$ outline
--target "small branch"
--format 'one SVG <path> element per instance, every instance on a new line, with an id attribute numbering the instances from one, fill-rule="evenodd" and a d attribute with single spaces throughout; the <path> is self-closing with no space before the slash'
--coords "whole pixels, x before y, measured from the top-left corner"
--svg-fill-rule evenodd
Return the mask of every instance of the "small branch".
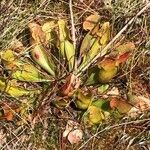
<path id="1" fill-rule="evenodd" d="M 116 40 L 117 39 L 118 39 L 121 34 L 127 29 L 129 25 L 131 25 L 136 18 L 141 15 L 144 11 L 150 7 L 150 2 L 146 4 L 136 15 L 136 16 L 131 19 L 120 31 L 108 44 L 103 48 L 105 49 L 101 49 L 103 50 L 96 56 L 91 60 L 92 61 L 82 67 L 79 71 L 78 69 L 77 72 L 75 72 L 76 77 L 79 77 L 82 73 L 83 72 L 88 69 L 89 65 L 90 66 L 97 61 L 97 59 L 103 56 L 104 55 L 100 55 L 104 53 L 102 52 L 105 52 Z"/>
<path id="2" fill-rule="evenodd" d="M 77 69 L 77 65 L 76 52 L 76 40 L 75 31 L 74 20 L 72 6 L 72 0 L 69 0 L 69 5 L 71 20 L 71 27 L 72 25 L 71 29 L 72 33 L 72 38 L 75 51 L 75 55 L 74 58 L 75 56 L 74 67 L 74 71 L 78 70 Z"/>
<path id="3" fill-rule="evenodd" d="M 72 29 L 71 28 L 72 33 L 72 37 L 74 48 L 76 48 L 76 42 L 75 31 L 74 20 L 73 15 L 72 4 L 72 0 L 69 1 L 69 6 L 71 19 L 71 23 Z"/>

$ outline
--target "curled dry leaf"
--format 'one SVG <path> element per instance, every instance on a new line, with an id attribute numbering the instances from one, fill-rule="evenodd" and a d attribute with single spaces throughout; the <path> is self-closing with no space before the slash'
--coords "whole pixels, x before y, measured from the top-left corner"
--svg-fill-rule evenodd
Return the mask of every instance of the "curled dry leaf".
<path id="1" fill-rule="evenodd" d="M 126 101 L 115 97 L 114 97 L 110 100 L 110 106 L 112 109 L 116 109 L 121 113 L 125 113 L 129 112 L 132 107 L 133 106 Z"/>
<path id="2" fill-rule="evenodd" d="M 138 96 L 136 97 L 135 95 L 136 103 L 134 103 L 134 106 L 136 107 L 132 107 L 130 111 L 128 112 L 128 116 L 130 116 L 132 118 L 136 118 L 137 117 L 144 112 L 149 111 L 150 111 L 150 100 L 149 99 L 142 96 Z"/>
<path id="3" fill-rule="evenodd" d="M 113 87 L 110 91 L 107 92 L 107 95 L 117 95 L 115 96 L 119 95 L 119 91 L 117 87 Z"/>
<path id="4" fill-rule="evenodd" d="M 133 103 L 133 104 L 138 110 L 143 112 L 144 111 L 150 110 L 150 99 L 147 98 L 143 96 L 132 96 L 132 99 L 130 99 L 131 103 Z"/>
<path id="5" fill-rule="evenodd" d="M 71 131 L 68 136 L 68 140 L 71 144 L 75 144 L 79 143 L 82 139 L 83 135 L 83 131 L 79 129 L 74 129 L 76 130 Z"/>
<path id="6" fill-rule="evenodd" d="M 63 133 L 63 137 L 67 137 L 69 133 L 73 128 L 76 128 L 80 125 L 76 122 L 71 120 L 68 120 L 65 130 Z"/>
<path id="7" fill-rule="evenodd" d="M 77 122 L 70 120 L 68 120 L 65 131 L 63 133 L 63 137 L 67 137 L 69 142 L 72 144 L 76 144 L 76 143 L 80 142 L 83 136 L 83 132 L 80 128 L 79 124 Z"/>
<path id="8" fill-rule="evenodd" d="M 10 49 L 11 49 L 16 52 L 19 53 L 25 50 L 24 46 L 23 46 L 22 42 L 17 39 L 14 39 L 10 44 Z"/>
<path id="9" fill-rule="evenodd" d="M 12 121 L 14 119 L 14 115 L 13 115 L 12 111 L 6 111 L 4 117 L 7 121 Z"/>
<path id="10" fill-rule="evenodd" d="M 145 111 L 150 110 L 150 99 L 147 98 L 143 96 L 138 96 L 137 99 L 137 106 L 143 111 Z"/>
<path id="11" fill-rule="evenodd" d="M 100 17 L 98 14 L 96 14 L 88 16 L 84 22 L 83 23 L 83 29 L 86 30 L 91 30 L 96 26 L 96 28 L 97 32 L 99 28 L 99 24 L 97 27 L 96 25 L 99 21 Z"/>
<path id="12" fill-rule="evenodd" d="M 148 111 L 150 110 L 150 99 L 147 98 L 143 96 L 135 96 L 131 95 L 133 96 L 130 95 L 130 100 L 132 104 L 133 102 L 134 107 L 132 107 L 132 108 L 128 113 L 129 116 L 132 117 L 136 117 L 143 112 Z"/>
<path id="13" fill-rule="evenodd" d="M 0 107 L 2 107 L 4 114 L 4 116 L 3 114 L 1 118 L 3 118 L 7 120 L 8 121 L 12 121 L 14 118 L 15 113 L 18 113 L 20 111 L 18 107 L 14 106 L 10 106 L 6 104 L 4 104 Z"/>
<path id="14" fill-rule="evenodd" d="M 30 41 L 36 43 L 40 44 L 41 43 L 45 45 L 46 44 L 47 44 L 46 40 L 46 36 L 44 32 L 43 31 L 41 26 L 35 22 L 32 22 L 28 24 L 28 26 L 30 30 L 32 37 L 32 41 Z"/>
<path id="15" fill-rule="evenodd" d="M 128 116 L 132 118 L 136 118 L 138 115 L 142 113 L 138 108 L 134 107 L 132 107 L 128 113 Z"/>
<path id="16" fill-rule="evenodd" d="M 119 55 L 121 55 L 127 52 L 132 52 L 135 48 L 135 46 L 133 42 L 127 42 L 121 45 L 119 45 L 116 47 L 116 51 L 117 51 Z"/>

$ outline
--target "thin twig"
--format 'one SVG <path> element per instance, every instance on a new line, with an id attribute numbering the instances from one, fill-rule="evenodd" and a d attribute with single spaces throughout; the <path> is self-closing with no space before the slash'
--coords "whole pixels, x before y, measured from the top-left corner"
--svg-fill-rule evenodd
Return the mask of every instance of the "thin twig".
<path id="1" fill-rule="evenodd" d="M 75 72 L 77 70 L 77 66 L 76 53 L 76 40 L 75 31 L 76 33 L 75 28 L 74 19 L 73 15 L 72 4 L 72 0 L 70 0 L 69 3 L 70 14 L 71 20 L 71 26 L 72 38 L 75 51 L 75 54 L 74 58 L 75 56 L 74 68 Z"/>
<path id="2" fill-rule="evenodd" d="M 120 31 L 108 44 L 103 48 L 105 49 L 101 49 L 103 50 L 96 56 L 90 61 L 92 62 L 90 62 L 87 64 L 86 64 L 80 69 L 74 72 L 74 75 L 75 73 L 76 77 L 79 77 L 82 73 L 82 72 L 86 71 L 89 67 L 90 66 L 98 60 L 98 58 L 102 57 L 103 55 L 101 54 L 104 54 L 107 49 L 118 39 L 123 32 L 127 29 L 129 25 L 131 25 L 136 18 L 141 15 L 144 11 L 150 7 L 150 2 L 146 4 L 136 15 L 136 16 L 131 19 Z"/>
<path id="3" fill-rule="evenodd" d="M 76 40 L 75 31 L 74 20 L 72 6 L 72 0 L 70 0 L 69 3 L 70 14 L 71 20 L 71 24 L 72 28 L 71 29 L 72 33 L 72 37 L 74 48 L 76 48 Z"/>

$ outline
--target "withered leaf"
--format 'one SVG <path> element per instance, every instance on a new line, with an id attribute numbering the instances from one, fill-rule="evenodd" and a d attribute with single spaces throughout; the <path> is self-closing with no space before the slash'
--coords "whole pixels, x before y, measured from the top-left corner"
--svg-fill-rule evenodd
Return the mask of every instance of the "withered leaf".
<path id="1" fill-rule="evenodd" d="M 121 113 L 125 113 L 129 112 L 132 107 L 133 106 L 126 101 L 125 100 L 114 97 L 110 100 L 110 106 L 112 109 L 116 109 Z"/>
<path id="2" fill-rule="evenodd" d="M 35 22 L 32 22 L 28 24 L 28 26 L 30 30 L 32 37 L 33 44 L 34 43 L 42 44 L 41 43 L 45 45 L 47 44 L 46 37 L 45 33 L 43 31 L 41 26 Z"/>
<path id="3" fill-rule="evenodd" d="M 92 15 L 88 16 L 84 22 L 83 23 L 83 29 L 86 30 L 91 30 L 95 27 L 98 22 L 100 18 L 101 17 L 97 14 Z M 99 26 L 97 26 L 96 28 L 98 31 L 99 27 Z"/>

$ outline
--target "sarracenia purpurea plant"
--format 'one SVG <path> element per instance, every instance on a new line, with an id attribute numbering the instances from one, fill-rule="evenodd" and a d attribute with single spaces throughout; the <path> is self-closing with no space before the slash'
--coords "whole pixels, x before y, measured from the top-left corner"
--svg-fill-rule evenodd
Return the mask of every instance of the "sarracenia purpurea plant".
<path id="1" fill-rule="evenodd" d="M 65 107 L 74 102 L 76 108 L 84 111 L 84 115 L 82 115 L 81 120 L 89 124 L 98 124 L 106 120 L 111 116 L 115 117 L 119 117 L 128 112 L 132 106 L 128 102 L 116 97 L 100 98 L 94 95 L 92 91 L 86 90 L 90 85 L 96 89 L 101 88 L 105 92 L 114 77 L 116 77 L 121 65 L 127 60 L 135 49 L 134 43 L 126 39 L 124 42 L 117 42 L 112 46 L 111 46 L 104 51 L 102 51 L 111 39 L 111 35 L 113 35 L 110 22 L 101 19 L 101 17 L 97 14 L 88 16 L 83 23 L 83 28 L 86 32 L 79 49 L 76 49 L 73 44 L 67 24 L 65 20 L 61 19 L 57 21 L 52 20 L 48 21 L 44 21 L 40 24 L 34 21 L 33 21 L 28 24 L 28 28 L 30 32 L 30 47 L 25 48 L 20 41 L 17 40 L 8 49 L 1 51 L 1 62 L 6 71 L 7 75 L 1 76 L 0 83 L 0 91 L 14 98 L 27 97 L 37 100 L 39 95 L 43 91 L 42 87 L 50 87 L 49 92 L 55 85 L 55 97 L 52 103 L 60 109 Z M 21 88 L 19 83 L 35 83 L 39 84 L 41 88 Z M 94 59 L 99 53 L 100 55 L 98 61 L 92 66 L 82 73 L 82 69 Z M 22 112 L 22 106 L 19 111 Z M 19 48 L 16 44 L 20 44 Z"/>

